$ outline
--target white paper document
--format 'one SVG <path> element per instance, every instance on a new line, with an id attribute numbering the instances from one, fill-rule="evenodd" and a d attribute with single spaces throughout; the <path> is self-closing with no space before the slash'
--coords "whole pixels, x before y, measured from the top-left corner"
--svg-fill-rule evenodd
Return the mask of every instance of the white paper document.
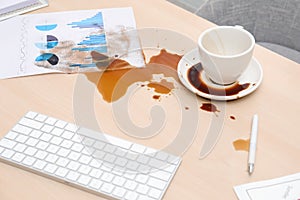
<path id="1" fill-rule="evenodd" d="M 234 188 L 236 194 L 240 200 L 300 200 L 300 173 L 290 175 L 274 179 L 257 182 L 250 183 L 242 185 L 236 186 Z"/>
<path id="2" fill-rule="evenodd" d="M 63 12 L 38 14 L 24 15 L 0 22 L 0 42 L 2 46 L 0 53 L 1 64 L 0 69 L 0 79 L 39 74 L 57 72 L 63 72 L 68 73 L 86 71 L 95 71 L 99 70 L 107 65 L 109 59 L 119 57 L 137 67 L 144 66 L 144 61 L 138 37 L 136 31 L 136 26 L 132 8 L 112 8 L 110 9 L 84 10 Z"/>

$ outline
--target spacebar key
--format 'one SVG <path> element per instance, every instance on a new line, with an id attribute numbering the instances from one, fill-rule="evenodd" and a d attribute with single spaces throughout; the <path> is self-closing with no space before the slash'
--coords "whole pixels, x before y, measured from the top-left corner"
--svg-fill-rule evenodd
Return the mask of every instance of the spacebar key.
<path id="1" fill-rule="evenodd" d="M 121 139 L 115 137 L 110 135 L 106 134 L 91 130 L 86 128 L 80 127 L 77 132 L 79 135 L 89 137 L 94 139 L 97 140 L 103 141 L 103 142 L 112 144 L 126 149 L 130 149 L 130 148 L 132 144 L 131 142 Z"/>

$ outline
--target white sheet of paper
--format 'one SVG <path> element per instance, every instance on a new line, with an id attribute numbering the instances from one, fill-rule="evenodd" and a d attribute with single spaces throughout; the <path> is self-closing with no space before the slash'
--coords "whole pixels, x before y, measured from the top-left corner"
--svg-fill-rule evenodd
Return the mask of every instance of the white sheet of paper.
<path id="1" fill-rule="evenodd" d="M 131 64 L 135 64 L 135 66 L 144 66 L 143 56 L 141 51 L 127 52 L 133 49 L 140 49 L 140 44 L 135 31 L 136 25 L 132 8 L 127 7 L 125 8 L 118 8 L 74 11 L 51 13 L 24 15 L 0 22 L 0 42 L 3 48 L 0 49 L 1 66 L 0 71 L 0 79 L 39 74 L 62 72 L 70 66 L 77 66 L 82 70 L 89 69 L 93 69 L 94 61 L 91 57 L 91 51 L 96 51 L 113 58 L 117 54 Z M 129 35 L 128 30 L 134 30 Z M 127 38 L 119 38 L 123 36 Z M 58 64 L 53 63 L 58 61 Z"/>
<path id="2" fill-rule="evenodd" d="M 256 182 L 235 186 L 234 189 L 236 194 L 240 200 L 300 200 L 300 173 L 290 175 L 274 179 Z"/>

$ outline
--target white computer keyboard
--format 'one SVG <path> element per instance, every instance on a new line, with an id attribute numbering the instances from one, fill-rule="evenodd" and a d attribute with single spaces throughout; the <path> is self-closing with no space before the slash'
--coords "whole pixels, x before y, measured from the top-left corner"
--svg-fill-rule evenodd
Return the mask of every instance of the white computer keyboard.
<path id="1" fill-rule="evenodd" d="M 179 157 L 141 145 L 105 134 L 86 129 L 64 121 L 50 117 L 34 112 L 28 112 L 0 141 L 0 160 L 21 168 L 67 184 L 111 199 L 142 200 L 152 200 L 161 199 L 166 191 L 181 161 Z"/>

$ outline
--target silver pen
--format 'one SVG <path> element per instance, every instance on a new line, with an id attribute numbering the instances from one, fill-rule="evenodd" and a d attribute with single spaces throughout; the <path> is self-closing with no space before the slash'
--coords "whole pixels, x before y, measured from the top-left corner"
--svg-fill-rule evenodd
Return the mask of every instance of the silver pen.
<path id="1" fill-rule="evenodd" d="M 250 139 L 249 149 L 248 166 L 248 173 L 251 175 L 253 173 L 254 169 L 255 158 L 257 142 L 258 124 L 258 115 L 256 114 L 253 116 L 252 125 Z"/>

